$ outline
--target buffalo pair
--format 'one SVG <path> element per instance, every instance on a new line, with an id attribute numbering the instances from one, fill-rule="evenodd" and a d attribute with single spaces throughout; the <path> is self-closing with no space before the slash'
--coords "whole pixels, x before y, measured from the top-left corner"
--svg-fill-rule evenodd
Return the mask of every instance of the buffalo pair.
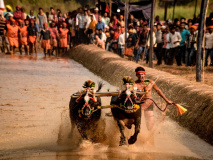
<path id="1" fill-rule="evenodd" d="M 97 97 L 98 93 L 102 88 L 102 84 L 100 82 L 97 92 L 93 89 L 95 85 L 92 81 L 88 80 L 90 81 L 86 81 L 83 87 L 85 88 L 81 93 L 77 93 L 79 98 L 74 98 L 74 96 L 71 98 L 69 106 L 70 111 L 71 127 L 71 135 L 73 135 L 73 131 L 76 125 L 83 139 L 89 139 L 86 132 L 89 130 L 95 135 L 97 123 L 100 119 L 101 115 L 101 108 L 111 108 L 111 112 L 119 127 L 121 135 L 120 140 L 119 146 L 126 145 L 126 138 L 124 134 L 124 129 L 125 125 L 128 129 L 131 129 L 132 125 L 135 124 L 135 131 L 133 135 L 128 140 L 128 144 L 133 144 L 136 142 L 138 133 L 140 132 L 141 116 L 141 109 L 140 104 L 142 103 L 138 99 L 136 94 L 137 88 L 132 88 L 131 82 L 125 83 L 126 89 L 116 96 L 112 96 L 110 106 L 101 106 L 101 98 Z M 96 141 L 94 136 L 89 140 Z M 111 94 L 109 92 L 108 96 Z M 103 130 L 104 133 L 104 127 Z"/>

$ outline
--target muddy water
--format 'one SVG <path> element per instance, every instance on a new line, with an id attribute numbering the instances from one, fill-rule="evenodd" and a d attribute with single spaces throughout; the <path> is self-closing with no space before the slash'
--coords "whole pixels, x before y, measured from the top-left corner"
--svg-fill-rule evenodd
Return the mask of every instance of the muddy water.
<path id="1" fill-rule="evenodd" d="M 213 159 L 213 147 L 206 143 L 190 132 L 183 128 L 167 117 L 156 111 L 156 122 L 154 130 L 150 133 L 146 130 L 145 119 L 142 117 L 142 125 L 141 132 L 135 145 L 122 147 L 118 147 L 119 141 L 119 131 L 114 120 L 110 117 L 106 117 L 104 114 L 110 110 L 103 110 L 102 118 L 106 123 L 105 132 L 108 138 L 106 142 L 94 144 L 88 141 L 82 141 L 80 136 L 76 129 L 74 137 L 68 138 L 70 127 L 70 123 L 68 113 L 68 107 L 70 96 L 73 92 L 80 90 L 84 81 L 90 79 L 96 82 L 102 80 L 79 64 L 70 59 L 64 58 L 57 59 L 53 57 L 43 58 L 43 54 L 37 57 L 0 55 L 0 159 L 20 159 L 38 160 L 42 159 L 47 160 L 91 160 L 96 159 L 111 160 L 126 159 L 130 160 L 179 159 Z M 117 88 L 104 81 L 105 85 L 101 91 L 106 91 L 107 87 L 114 91 Z M 110 98 L 102 98 L 103 105 L 109 104 Z M 130 137 L 134 129 L 126 132 L 126 136 Z"/>

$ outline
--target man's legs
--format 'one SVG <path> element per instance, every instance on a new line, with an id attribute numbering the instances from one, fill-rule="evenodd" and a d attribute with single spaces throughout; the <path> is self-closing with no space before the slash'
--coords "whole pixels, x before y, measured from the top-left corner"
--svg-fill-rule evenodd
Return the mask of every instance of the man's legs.
<path id="1" fill-rule="evenodd" d="M 156 51 L 157 61 L 157 65 L 163 64 L 162 63 L 162 57 L 161 53 L 162 49 L 162 43 L 158 43 L 157 46 Z"/>
<path id="2" fill-rule="evenodd" d="M 135 58 L 136 62 L 137 63 L 138 63 L 142 50 L 143 52 L 143 47 L 139 47 L 138 52 L 137 50 L 136 60 Z"/>
<path id="3" fill-rule="evenodd" d="M 208 58 L 210 54 L 210 49 L 205 49 L 205 66 L 209 65 L 208 64 Z"/>
<path id="4" fill-rule="evenodd" d="M 144 114 L 146 123 L 146 126 L 149 132 L 150 131 L 153 129 L 155 123 L 155 119 L 153 110 L 146 109 L 148 110 L 144 110 Z"/>
<path id="5" fill-rule="evenodd" d="M 180 52 L 179 51 L 179 47 L 175 47 L 174 49 L 176 61 L 178 66 L 181 66 L 181 56 L 182 56 Z"/>
<path id="6" fill-rule="evenodd" d="M 213 66 L 213 48 L 211 49 L 210 50 L 210 55 L 211 61 L 210 66 Z"/>

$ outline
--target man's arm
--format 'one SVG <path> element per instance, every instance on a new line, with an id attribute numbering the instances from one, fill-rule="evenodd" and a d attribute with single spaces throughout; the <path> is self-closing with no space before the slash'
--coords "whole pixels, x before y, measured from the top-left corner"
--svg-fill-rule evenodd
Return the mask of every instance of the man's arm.
<path id="1" fill-rule="evenodd" d="M 172 104 L 173 102 L 168 100 L 161 90 L 158 88 L 155 82 L 153 82 L 153 87 L 159 96 L 161 96 L 168 104 Z"/>

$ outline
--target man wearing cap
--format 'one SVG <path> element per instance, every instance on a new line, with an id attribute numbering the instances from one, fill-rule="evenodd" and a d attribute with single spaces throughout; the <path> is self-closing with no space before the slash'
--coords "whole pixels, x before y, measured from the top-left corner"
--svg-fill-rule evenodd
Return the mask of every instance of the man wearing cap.
<path id="1" fill-rule="evenodd" d="M 209 32 L 205 33 L 205 66 L 209 65 L 208 64 L 208 58 L 210 55 L 211 63 L 210 61 L 210 66 L 213 66 L 213 25 L 212 25 L 208 27 L 208 31 Z"/>
<path id="2" fill-rule="evenodd" d="M 7 36 L 9 41 L 10 47 L 10 54 L 15 54 L 16 52 L 16 48 L 18 48 L 18 34 L 19 30 L 18 26 L 15 25 L 15 20 L 13 19 L 11 19 L 11 24 L 7 24 Z"/>
<path id="3" fill-rule="evenodd" d="M 135 87 L 137 87 L 137 90 L 144 92 L 148 91 L 148 93 L 142 96 L 138 95 L 140 99 L 143 103 L 141 105 L 141 109 L 144 110 L 144 114 L 146 122 L 146 124 L 148 131 L 150 131 L 152 130 L 154 126 L 155 120 L 153 109 L 154 105 L 153 106 L 153 101 L 149 99 L 152 99 L 152 89 L 154 89 L 157 93 L 158 95 L 164 99 L 167 104 L 171 104 L 174 103 L 166 98 L 166 97 L 153 80 L 150 80 L 145 78 L 146 74 L 145 69 L 142 67 L 137 67 L 135 70 L 137 78 L 138 78 L 135 82 Z"/>
<path id="4" fill-rule="evenodd" d="M 59 41 L 59 46 L 62 51 L 62 53 L 60 50 L 60 55 L 65 54 L 65 53 L 67 50 L 68 38 L 69 40 L 68 36 L 69 36 L 68 32 L 70 31 L 66 28 L 67 26 L 68 25 L 64 22 L 62 25 L 62 28 L 59 29 L 59 39 L 60 43 Z"/>
<path id="5" fill-rule="evenodd" d="M 37 45 L 36 47 L 37 44 L 38 30 L 36 26 L 35 25 L 35 20 L 33 19 L 30 20 L 30 25 L 27 29 L 28 33 L 28 37 L 29 49 L 29 54 L 32 55 L 33 55 L 33 47 L 34 49 L 37 57 L 37 47 L 36 49 Z"/>
<path id="6" fill-rule="evenodd" d="M 51 53 L 52 55 L 55 49 L 56 51 L 56 55 L 58 55 L 58 48 L 57 50 L 58 44 L 58 31 L 56 27 L 55 26 L 55 22 L 53 22 L 49 25 L 51 26 L 47 29 L 50 30 L 51 34 L 51 42 L 50 43 L 52 47 L 52 51 Z"/>
<path id="7" fill-rule="evenodd" d="M 186 55 L 186 43 L 185 45 L 186 41 L 187 36 L 191 33 L 189 31 L 185 29 L 185 22 L 181 22 L 180 27 L 180 32 L 182 39 L 180 43 L 179 50 L 179 56 L 181 56 L 182 61 L 185 65 L 185 61 L 186 57 L 185 59 Z"/>
<path id="8" fill-rule="evenodd" d="M 198 32 L 196 32 L 197 27 L 193 25 L 189 27 L 190 33 L 187 37 L 186 40 L 187 51 L 186 58 L 186 65 L 188 66 L 192 66 L 194 63 L 196 58 L 197 42 Z"/>
<path id="9" fill-rule="evenodd" d="M 21 55 L 22 53 L 22 45 L 24 45 L 25 53 L 25 55 L 28 55 L 28 51 L 27 44 L 28 46 L 27 39 L 28 31 L 27 30 L 27 26 L 25 26 L 22 20 L 19 20 L 19 32 L 20 30 L 19 35 L 19 50 Z"/>
<path id="10" fill-rule="evenodd" d="M 13 15 L 15 20 L 16 20 L 17 23 L 18 21 L 19 20 L 24 20 L 24 15 L 22 11 L 21 12 L 21 8 L 18 4 L 16 7 L 16 11 L 14 11 Z"/>

